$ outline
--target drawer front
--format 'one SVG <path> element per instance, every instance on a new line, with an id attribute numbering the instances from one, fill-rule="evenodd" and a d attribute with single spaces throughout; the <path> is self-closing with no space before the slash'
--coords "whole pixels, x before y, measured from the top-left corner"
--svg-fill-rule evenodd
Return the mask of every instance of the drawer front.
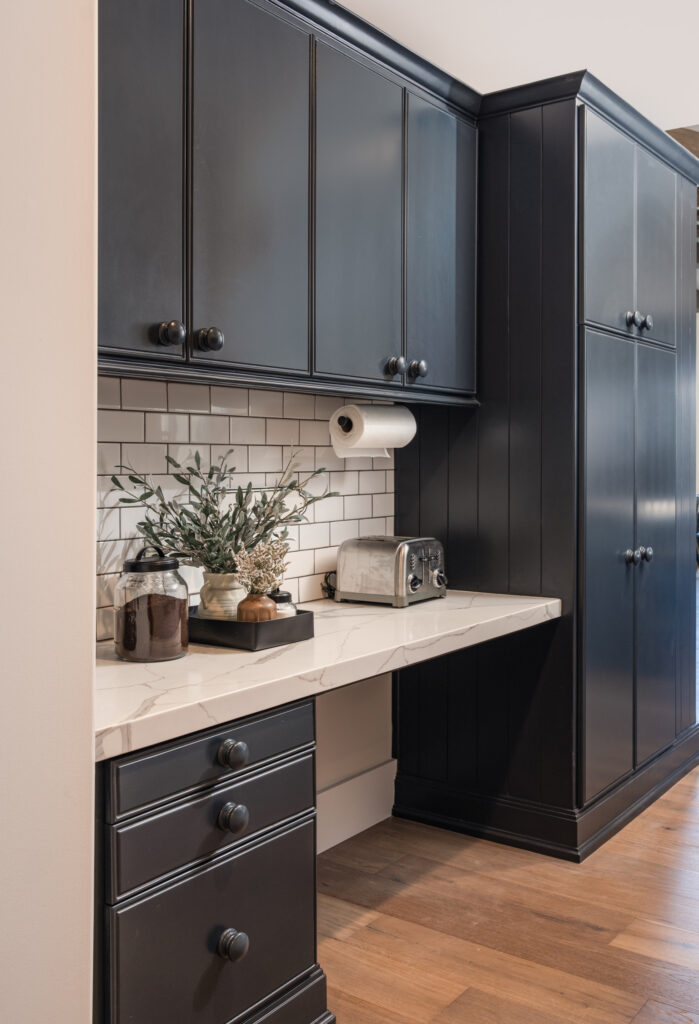
<path id="1" fill-rule="evenodd" d="M 203 733 L 187 740 L 174 742 L 148 752 L 115 759 L 110 764 L 106 820 L 111 824 L 135 812 L 239 774 L 250 767 L 312 742 L 314 738 L 313 706 L 311 702 L 253 719 L 244 720 Z M 248 753 L 244 763 L 235 771 L 221 764 L 218 759 L 220 748 L 228 739 L 246 746 Z"/>
<path id="2" fill-rule="evenodd" d="M 284 833 L 201 870 L 176 883 L 110 910 L 110 1024 L 226 1024 L 310 969 L 315 963 L 315 821 L 310 819 Z M 233 963 L 217 952 L 221 935 L 229 928 L 246 933 L 250 941 L 247 956 Z"/>
<path id="3" fill-rule="evenodd" d="M 314 805 L 313 754 L 308 754 L 296 760 L 279 765 L 225 786 L 221 786 L 201 797 L 171 806 L 161 812 L 120 825 L 109 826 L 110 885 L 109 902 L 113 902 L 162 876 L 241 842 L 260 830 L 312 809 Z M 235 834 L 219 826 L 219 814 L 226 804 L 248 809 L 248 824 Z M 238 810 L 233 825 L 244 826 L 245 812 Z"/>

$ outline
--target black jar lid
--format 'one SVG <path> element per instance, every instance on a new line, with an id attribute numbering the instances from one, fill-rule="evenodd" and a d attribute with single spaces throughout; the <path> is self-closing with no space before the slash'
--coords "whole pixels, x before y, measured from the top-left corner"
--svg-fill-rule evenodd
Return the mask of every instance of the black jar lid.
<path id="1" fill-rule="evenodd" d="M 290 592 L 277 589 L 273 591 L 268 595 L 276 602 L 280 604 L 285 603 L 292 603 L 292 597 Z"/>
<path id="2" fill-rule="evenodd" d="M 179 568 L 179 561 L 174 557 L 170 556 L 166 556 L 161 548 L 153 545 L 148 545 L 140 550 L 134 559 L 126 559 L 123 566 L 123 572 L 134 573 L 143 573 L 175 570 Z M 147 551 L 153 551 L 157 553 L 157 556 L 146 557 Z"/>

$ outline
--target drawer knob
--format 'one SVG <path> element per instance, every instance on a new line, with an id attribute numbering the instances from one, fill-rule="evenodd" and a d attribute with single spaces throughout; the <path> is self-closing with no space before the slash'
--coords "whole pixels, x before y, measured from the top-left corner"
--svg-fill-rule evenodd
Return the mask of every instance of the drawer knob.
<path id="1" fill-rule="evenodd" d="M 184 324 L 178 320 L 171 320 L 173 321 L 160 323 L 158 329 L 158 342 L 165 346 L 182 345 L 186 339 L 186 329 Z"/>
<path id="2" fill-rule="evenodd" d="M 246 742 L 227 739 L 220 745 L 217 755 L 218 762 L 223 766 L 234 770 L 242 768 L 248 764 L 250 751 Z"/>
<path id="3" fill-rule="evenodd" d="M 224 344 L 224 335 L 222 331 L 214 326 L 209 328 L 204 328 L 198 331 L 196 337 L 197 347 L 203 351 L 218 351 L 222 349 Z"/>
<path id="4" fill-rule="evenodd" d="M 386 365 L 386 374 L 390 376 L 394 376 L 398 374 L 404 374 L 408 367 L 408 361 L 402 356 L 388 358 Z"/>
<path id="5" fill-rule="evenodd" d="M 223 830 L 237 835 L 242 833 L 247 829 L 250 817 L 248 808 L 242 804 L 236 804 L 232 802 L 225 803 L 219 813 L 217 821 L 219 828 Z"/>
<path id="6" fill-rule="evenodd" d="M 249 936 L 244 932 L 240 932 L 233 928 L 228 928 L 222 934 L 219 940 L 217 951 L 222 958 L 235 962 L 244 958 L 249 949 Z"/>
<path id="7" fill-rule="evenodd" d="M 643 317 L 643 321 L 640 327 L 652 332 L 654 325 L 654 320 L 652 314 L 647 314 Z"/>
<path id="8" fill-rule="evenodd" d="M 409 376 L 414 379 L 427 376 L 428 372 L 428 363 L 424 360 L 414 360 L 409 363 L 408 370 Z"/>
<path id="9" fill-rule="evenodd" d="M 625 317 L 627 326 L 630 327 L 634 326 L 640 329 L 643 325 L 644 317 L 637 309 L 636 311 L 627 311 Z"/>

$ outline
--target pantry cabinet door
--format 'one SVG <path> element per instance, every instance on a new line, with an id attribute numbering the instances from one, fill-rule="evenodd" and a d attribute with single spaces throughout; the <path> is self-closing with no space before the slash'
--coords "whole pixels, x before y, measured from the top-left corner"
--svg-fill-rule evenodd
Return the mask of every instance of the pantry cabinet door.
<path id="1" fill-rule="evenodd" d="M 676 198 L 677 176 L 672 170 L 641 148 L 637 148 L 637 305 L 644 318 L 644 325 L 641 330 L 644 339 L 676 345 L 676 318 L 677 242 L 676 231 L 677 209 Z"/>
<path id="2" fill-rule="evenodd" d="M 185 4 L 176 0 L 99 0 L 99 309 L 98 334 L 100 351 L 170 360 L 184 357 L 184 146 Z M 160 345 L 158 325 L 175 320 L 182 325 L 174 334 L 176 344 Z"/>
<path id="3" fill-rule="evenodd" d="M 192 316 L 194 360 L 305 374 L 309 367 L 308 292 L 310 35 L 293 21 L 244 0 L 198 0 L 193 6 L 193 99 Z M 199 333 L 213 327 L 223 334 L 222 348 L 202 348 Z"/>

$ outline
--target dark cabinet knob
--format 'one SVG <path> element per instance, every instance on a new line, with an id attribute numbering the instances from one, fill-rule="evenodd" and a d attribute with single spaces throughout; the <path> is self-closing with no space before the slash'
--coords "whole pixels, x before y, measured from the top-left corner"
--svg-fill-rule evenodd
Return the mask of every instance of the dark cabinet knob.
<path id="1" fill-rule="evenodd" d="M 652 314 L 646 314 L 643 318 L 641 325 L 640 324 L 641 328 L 652 332 L 654 325 L 654 320 Z"/>
<path id="2" fill-rule="evenodd" d="M 626 316 L 626 323 L 628 327 L 634 326 L 640 329 L 643 325 L 644 319 L 640 311 L 627 311 Z"/>
<path id="3" fill-rule="evenodd" d="M 217 949 L 218 955 L 233 962 L 243 959 L 248 952 L 250 943 L 248 935 L 233 928 L 227 928 L 220 937 Z"/>
<path id="4" fill-rule="evenodd" d="M 652 561 L 654 556 L 654 552 L 653 548 L 649 546 L 650 547 L 642 547 L 639 549 L 641 557 L 644 561 L 648 562 Z"/>
<path id="5" fill-rule="evenodd" d="M 220 810 L 217 821 L 219 828 L 236 835 L 242 834 L 247 829 L 250 817 L 248 808 L 242 804 L 236 804 L 232 802 L 227 802 Z"/>
<path id="6" fill-rule="evenodd" d="M 217 753 L 217 760 L 223 766 L 235 770 L 245 767 L 248 763 L 250 754 L 248 746 L 245 742 L 232 739 L 226 739 L 220 746 Z"/>
<path id="7" fill-rule="evenodd" d="M 402 355 L 397 357 L 391 357 L 386 364 L 386 371 L 387 375 L 392 376 L 399 374 L 404 374 L 408 368 L 408 362 Z"/>
<path id="8" fill-rule="evenodd" d="M 412 360 L 408 367 L 408 375 L 414 379 L 418 377 L 423 377 L 427 376 L 429 367 L 425 360 Z"/>
<path id="9" fill-rule="evenodd" d="M 185 344 L 186 336 L 186 329 L 184 324 L 178 320 L 173 320 L 169 322 L 161 322 L 158 328 L 158 343 L 165 346 L 173 346 Z"/>
<path id="10" fill-rule="evenodd" d="M 224 335 L 222 331 L 214 326 L 207 329 L 202 329 L 197 332 L 197 346 L 200 350 L 207 351 L 217 351 L 221 350 L 224 344 Z"/>
<path id="11" fill-rule="evenodd" d="M 626 564 L 632 564 L 637 565 L 640 563 L 642 555 L 641 556 L 642 549 L 633 550 L 628 548 L 624 553 L 624 557 Z"/>

